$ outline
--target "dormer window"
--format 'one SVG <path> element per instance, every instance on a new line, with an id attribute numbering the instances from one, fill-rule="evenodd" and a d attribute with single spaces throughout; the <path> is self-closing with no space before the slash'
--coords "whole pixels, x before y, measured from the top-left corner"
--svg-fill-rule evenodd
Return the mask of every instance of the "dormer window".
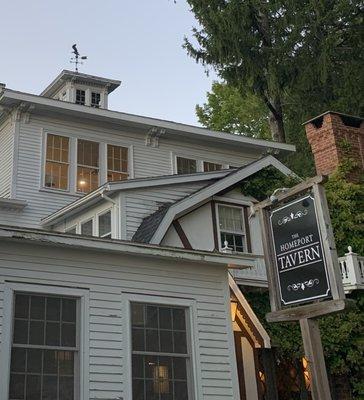
<path id="1" fill-rule="evenodd" d="M 222 165 L 217 163 L 208 162 L 204 161 L 203 164 L 203 168 L 204 172 L 217 171 L 222 169 Z"/>
<path id="2" fill-rule="evenodd" d="M 177 173 L 180 174 L 188 174 L 195 173 L 197 170 L 197 161 L 193 159 L 190 159 L 182 157 L 177 157 Z"/>
<path id="3" fill-rule="evenodd" d="M 111 223 L 111 210 L 108 210 L 108 211 L 98 216 L 98 236 L 102 238 L 111 238 L 112 234 Z"/>
<path id="4" fill-rule="evenodd" d="M 100 93 L 96 92 L 92 92 L 91 95 L 91 104 L 90 102 L 91 107 L 98 108 L 100 108 L 100 103 L 101 97 Z"/>
<path id="5" fill-rule="evenodd" d="M 77 89 L 76 90 L 76 99 L 75 103 L 81 105 L 85 105 L 86 98 L 86 94 L 85 90 Z"/>
<path id="6" fill-rule="evenodd" d="M 77 190 L 80 192 L 87 193 L 95 189 L 99 186 L 99 143 L 91 141 L 83 140 L 78 140 L 77 147 Z"/>

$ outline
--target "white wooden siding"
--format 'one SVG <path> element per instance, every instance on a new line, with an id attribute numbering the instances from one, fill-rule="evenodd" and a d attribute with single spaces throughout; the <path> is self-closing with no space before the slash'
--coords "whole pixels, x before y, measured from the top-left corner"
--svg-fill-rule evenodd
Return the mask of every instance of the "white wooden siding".
<path id="1" fill-rule="evenodd" d="M 159 259 L 114 255 L 103 253 L 25 244 L 0 242 L 0 323 L 3 313 L 4 281 L 31 283 L 89 289 L 89 367 L 89 382 L 90 394 L 88 399 L 129 400 L 126 394 L 125 370 L 131 367 L 125 364 L 129 350 L 126 344 L 126 331 L 130 328 L 125 316 L 123 293 L 130 293 L 165 296 L 193 300 L 196 305 L 196 323 L 193 330 L 193 335 L 198 375 L 197 387 L 198 393 L 196 400 L 234 400 L 237 394 L 236 365 L 232 345 L 232 337 L 229 307 L 229 290 L 226 276 L 227 270 L 221 267 L 182 262 L 174 263 Z"/>
<path id="2" fill-rule="evenodd" d="M 198 182 L 187 184 L 173 185 L 146 190 L 140 189 L 126 192 L 123 196 L 125 206 L 127 233 L 126 239 L 130 240 L 138 228 L 145 217 L 157 211 L 161 204 L 168 202 L 174 202 L 185 197 L 206 185 L 208 183 L 206 182 Z"/>
<path id="3" fill-rule="evenodd" d="M 78 198 L 76 195 L 54 191 L 40 191 L 42 184 L 41 179 L 42 157 L 42 132 L 50 132 L 55 134 L 64 135 L 124 146 L 133 146 L 133 164 L 131 168 L 134 172 L 134 178 L 152 176 L 167 175 L 172 173 L 172 152 L 181 152 L 195 158 L 221 160 L 221 163 L 239 165 L 245 164 L 256 159 L 259 155 L 248 152 L 243 153 L 232 148 L 212 146 L 208 142 L 184 143 L 180 141 L 161 138 L 159 147 L 155 148 L 145 145 L 145 136 L 148 132 L 135 132 L 125 128 L 106 126 L 95 122 L 91 124 L 81 123 L 77 119 L 71 120 L 52 119 L 38 115 L 32 114 L 28 123 L 20 120 L 19 137 L 19 163 L 17 173 L 17 184 L 16 191 L 18 199 L 28 201 L 28 206 L 20 213 L 0 211 L 0 223 L 6 224 L 19 225 L 26 227 L 39 227 L 39 220 Z"/>
<path id="4" fill-rule="evenodd" d="M 10 116 L 0 127 L 0 197 L 9 198 L 11 197 L 12 169 L 13 162 L 14 140 L 14 126 L 11 121 Z"/>

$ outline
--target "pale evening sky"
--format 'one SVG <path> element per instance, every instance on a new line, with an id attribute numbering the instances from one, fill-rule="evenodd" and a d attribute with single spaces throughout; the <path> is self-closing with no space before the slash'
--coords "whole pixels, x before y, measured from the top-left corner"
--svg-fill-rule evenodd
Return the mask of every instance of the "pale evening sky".
<path id="1" fill-rule="evenodd" d="M 190 35 L 192 27 L 196 22 L 185 1 L 161 0 L 66 0 L 60 1 L 38 0 L 3 0 L 0 4 L 0 10 L 2 34 L 0 38 L 1 50 L 0 81 L 6 84 L 8 88 L 38 94 L 49 84 L 62 69 L 74 69 L 69 62 L 72 44 L 77 43 L 80 53 L 88 56 L 86 63 L 79 68 L 81 72 L 122 80 L 122 86 L 109 96 L 109 109 L 192 124 L 197 124 L 194 105 L 203 103 L 215 77 L 213 73 L 207 77 L 202 66 L 188 56 L 182 46 L 184 35 Z"/>

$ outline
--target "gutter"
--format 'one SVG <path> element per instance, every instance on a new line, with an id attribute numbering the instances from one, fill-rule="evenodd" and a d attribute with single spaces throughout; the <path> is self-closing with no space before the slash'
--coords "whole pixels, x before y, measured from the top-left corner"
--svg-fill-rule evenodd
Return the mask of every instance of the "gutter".
<path id="1" fill-rule="evenodd" d="M 143 257 L 152 257 L 173 260 L 175 263 L 179 261 L 222 266 L 229 268 L 236 268 L 240 269 L 249 268 L 255 266 L 256 258 L 263 258 L 263 256 L 248 254 L 231 255 L 197 250 L 190 250 L 146 244 L 142 244 L 133 242 L 113 239 L 107 239 L 95 237 L 86 237 L 78 235 L 43 231 L 39 230 L 0 225 L 0 241 L 7 241 L 27 243 L 69 248 L 75 248 L 81 250 L 104 252 Z"/>

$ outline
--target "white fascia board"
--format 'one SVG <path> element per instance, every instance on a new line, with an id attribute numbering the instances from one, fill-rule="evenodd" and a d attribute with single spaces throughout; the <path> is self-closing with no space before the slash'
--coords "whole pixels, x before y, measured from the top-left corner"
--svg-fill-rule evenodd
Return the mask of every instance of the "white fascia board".
<path id="1" fill-rule="evenodd" d="M 271 348 L 271 343 L 270 338 L 268 334 L 259 320 L 241 291 L 230 273 L 228 273 L 229 285 L 231 290 L 232 290 L 238 301 L 247 314 L 259 333 L 263 339 L 265 348 Z"/>
<path id="2" fill-rule="evenodd" d="M 21 241 L 28 243 L 35 243 L 41 245 L 47 245 L 61 247 L 76 248 L 82 250 L 89 250 L 120 254 L 143 257 L 165 258 L 178 261 L 192 262 L 202 264 L 210 264 L 219 265 L 224 267 L 241 269 L 253 267 L 256 263 L 256 259 L 263 257 L 258 255 L 244 254 L 235 255 L 213 252 L 158 246 L 147 244 L 143 244 L 126 241 L 107 239 L 95 237 L 87 237 L 63 233 L 59 233 L 0 225 L 0 240 L 6 240 L 13 241 L 17 243 Z"/>
<path id="3" fill-rule="evenodd" d="M 182 133 L 193 136 L 196 138 L 202 138 L 221 143 L 225 143 L 232 146 L 244 145 L 250 147 L 263 151 L 272 150 L 279 150 L 293 152 L 296 150 L 294 145 L 252 138 L 251 137 L 223 132 L 209 130 L 205 128 L 164 120 L 119 112 L 100 108 L 94 108 L 31 94 L 5 89 L 3 99 L 7 99 L 22 102 L 29 102 L 40 106 L 52 108 L 64 113 L 69 112 L 79 116 L 82 114 L 87 118 L 98 120 L 105 120 L 109 122 L 118 122 L 147 128 L 156 127 L 162 128 L 167 130 L 169 134 L 173 133 L 181 135 Z"/>
<path id="4" fill-rule="evenodd" d="M 153 244 L 159 244 L 162 240 L 170 225 L 176 217 L 178 217 L 180 213 L 184 213 L 188 210 L 198 205 L 211 197 L 243 180 L 264 168 L 269 166 L 273 166 L 287 176 L 297 176 L 296 174 L 278 160 L 272 156 L 267 156 L 263 158 L 237 170 L 235 173 L 232 173 L 216 182 L 203 189 L 176 203 L 170 207 L 150 242 Z"/>
<path id="5" fill-rule="evenodd" d="M 80 199 L 78 199 L 46 217 L 41 222 L 41 226 L 46 226 L 53 225 L 66 217 L 70 216 L 70 213 L 78 212 L 91 205 L 96 201 L 102 201 L 101 194 L 106 192 L 110 194 L 118 191 L 161 186 L 168 185 L 175 185 L 194 182 L 214 180 L 222 178 L 232 172 L 231 169 L 211 172 L 182 175 L 170 175 L 161 177 L 157 177 L 125 180 L 120 182 L 108 182 L 92 192 L 89 193 Z"/>

